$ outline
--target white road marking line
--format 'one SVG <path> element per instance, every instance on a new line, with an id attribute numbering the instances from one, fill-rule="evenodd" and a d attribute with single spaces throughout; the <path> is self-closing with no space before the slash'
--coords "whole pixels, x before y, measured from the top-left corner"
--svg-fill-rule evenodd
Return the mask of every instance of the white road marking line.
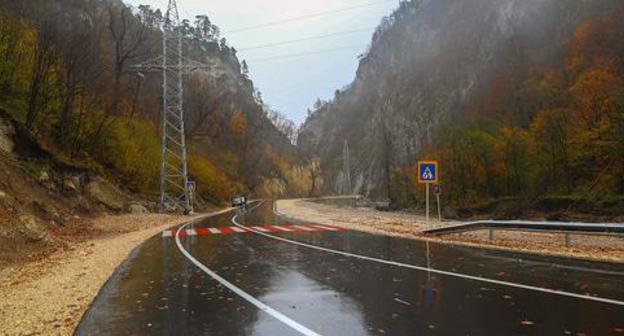
<path id="1" fill-rule="evenodd" d="M 208 230 L 209 230 L 211 234 L 219 234 L 222 232 L 219 229 L 215 228 L 208 228 Z"/>
<path id="2" fill-rule="evenodd" d="M 253 226 L 252 228 L 259 231 L 264 232 L 270 232 L 270 230 L 268 230 L 259 226 Z"/>
<path id="3" fill-rule="evenodd" d="M 294 225 L 291 227 L 297 228 L 304 231 L 317 231 L 317 230 L 309 226 L 295 225 Z"/>
<path id="4" fill-rule="evenodd" d="M 275 228 L 275 229 L 287 232 L 292 232 L 293 230 L 280 226 L 274 225 L 270 226 L 274 228 Z"/>
<path id="5" fill-rule="evenodd" d="M 194 236 L 197 235 L 197 232 L 193 229 L 186 229 L 186 235 L 190 236 Z"/>
<path id="6" fill-rule="evenodd" d="M 231 226 L 230 228 L 235 232 L 241 233 L 245 232 L 249 232 L 247 230 L 240 228 L 236 226 Z"/>
<path id="7" fill-rule="evenodd" d="M 195 265 L 211 277 L 235 293 L 261 310 L 272 316 L 293 329 L 305 336 L 321 336 L 321 335 L 302 325 L 285 315 L 265 304 L 225 279 L 217 274 L 192 256 L 181 244 L 179 236 L 179 231 L 183 229 L 188 223 L 181 227 L 176 235 L 176 244 L 181 253 Z"/>
<path id="8" fill-rule="evenodd" d="M 329 253 L 370 261 L 381 263 L 389 265 L 427 272 L 453 277 L 511 287 L 563 296 L 592 301 L 616 305 L 620 306 L 624 306 L 624 301 L 581 294 L 522 284 L 499 280 L 464 274 L 424 267 L 383 259 L 376 258 L 327 248 L 296 241 L 250 229 L 254 233 L 273 239 L 292 244 Z M 242 226 L 235 221 L 237 216 L 233 216 L 232 221 L 236 226 Z"/>
<path id="9" fill-rule="evenodd" d="M 171 237 L 172 235 L 172 231 L 170 230 L 165 230 L 164 232 L 163 230 L 162 236 L 165 237 Z"/>
<path id="10" fill-rule="evenodd" d="M 324 230 L 335 231 L 340 231 L 339 229 L 335 228 L 322 225 L 311 225 L 311 226 L 319 228 Z"/>

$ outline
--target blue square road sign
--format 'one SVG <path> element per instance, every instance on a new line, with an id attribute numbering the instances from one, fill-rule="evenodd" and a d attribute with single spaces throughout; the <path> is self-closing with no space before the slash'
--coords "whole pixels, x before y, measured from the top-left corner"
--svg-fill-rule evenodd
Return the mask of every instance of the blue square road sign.
<path id="1" fill-rule="evenodd" d="M 431 183 L 438 183 L 438 165 L 437 161 L 419 161 L 418 166 L 418 172 L 419 174 L 418 178 L 418 182 L 422 184 Z"/>

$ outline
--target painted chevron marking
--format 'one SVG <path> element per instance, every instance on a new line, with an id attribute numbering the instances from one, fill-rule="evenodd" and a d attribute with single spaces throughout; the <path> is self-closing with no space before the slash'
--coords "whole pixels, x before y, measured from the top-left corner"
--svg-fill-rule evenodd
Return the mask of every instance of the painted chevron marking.
<path id="1" fill-rule="evenodd" d="M 295 229 L 303 230 L 301 231 L 319 231 L 316 229 L 308 226 L 296 225 L 291 225 L 293 226 L 288 226 Z"/>
<path id="2" fill-rule="evenodd" d="M 291 223 L 287 223 L 283 225 L 271 225 L 253 226 L 248 228 L 233 226 L 228 226 L 204 228 L 188 228 L 184 230 L 180 230 L 178 233 L 179 237 L 210 235 L 221 235 L 239 233 L 249 233 L 251 229 L 262 232 L 269 232 L 274 233 L 289 232 L 293 233 L 310 232 L 339 231 L 347 231 L 346 229 L 332 225 L 318 225 L 314 224 L 302 225 L 295 225 Z M 162 238 L 172 238 L 174 235 L 174 231 L 170 230 L 166 230 L 162 232 Z"/>
<path id="3" fill-rule="evenodd" d="M 290 232 L 294 231 L 294 230 L 281 226 L 274 226 L 276 225 L 272 226 L 274 228 L 280 231 Z"/>

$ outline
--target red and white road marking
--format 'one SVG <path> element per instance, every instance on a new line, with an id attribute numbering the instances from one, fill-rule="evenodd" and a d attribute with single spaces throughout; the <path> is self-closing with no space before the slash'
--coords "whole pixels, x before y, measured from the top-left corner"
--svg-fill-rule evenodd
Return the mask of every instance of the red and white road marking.
<path id="1" fill-rule="evenodd" d="M 250 227 L 258 231 L 270 233 L 285 232 L 312 232 L 335 231 L 347 231 L 346 229 L 332 225 L 295 225 L 287 223 L 286 225 L 270 225 L 256 226 Z M 224 227 L 198 228 L 192 229 L 192 228 L 181 230 L 179 234 L 182 237 L 188 236 L 211 235 L 215 235 L 237 233 L 249 233 L 250 231 L 241 227 L 233 226 L 222 226 Z M 174 233 L 172 230 L 166 230 L 162 232 L 162 237 L 173 237 Z"/>

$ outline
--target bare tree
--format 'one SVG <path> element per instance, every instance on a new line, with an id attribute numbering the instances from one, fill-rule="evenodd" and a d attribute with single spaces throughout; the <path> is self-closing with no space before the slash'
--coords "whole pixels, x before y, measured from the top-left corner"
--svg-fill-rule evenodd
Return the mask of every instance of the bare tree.
<path id="1" fill-rule="evenodd" d="M 137 59 L 141 55 L 147 54 L 144 49 L 147 41 L 147 34 L 150 27 L 151 21 L 142 22 L 135 19 L 129 7 L 112 4 L 108 6 L 109 21 L 108 26 L 113 45 L 113 54 L 114 58 L 113 65 L 113 81 L 112 96 L 109 111 L 110 115 L 117 115 L 120 99 L 122 79 L 128 72 L 128 66 L 130 61 Z"/>
<path id="2" fill-rule="evenodd" d="M 38 37 L 35 44 L 33 65 L 32 69 L 27 111 L 25 127 L 31 131 L 34 127 L 38 116 L 42 109 L 46 104 L 51 92 L 46 90 L 46 86 L 52 74 L 52 70 L 57 60 L 57 55 L 54 46 L 55 27 L 54 22 L 55 17 L 51 16 L 46 10 L 47 4 L 40 2 L 40 6 L 34 7 L 34 13 L 32 14 L 36 19 L 35 24 Z"/>

